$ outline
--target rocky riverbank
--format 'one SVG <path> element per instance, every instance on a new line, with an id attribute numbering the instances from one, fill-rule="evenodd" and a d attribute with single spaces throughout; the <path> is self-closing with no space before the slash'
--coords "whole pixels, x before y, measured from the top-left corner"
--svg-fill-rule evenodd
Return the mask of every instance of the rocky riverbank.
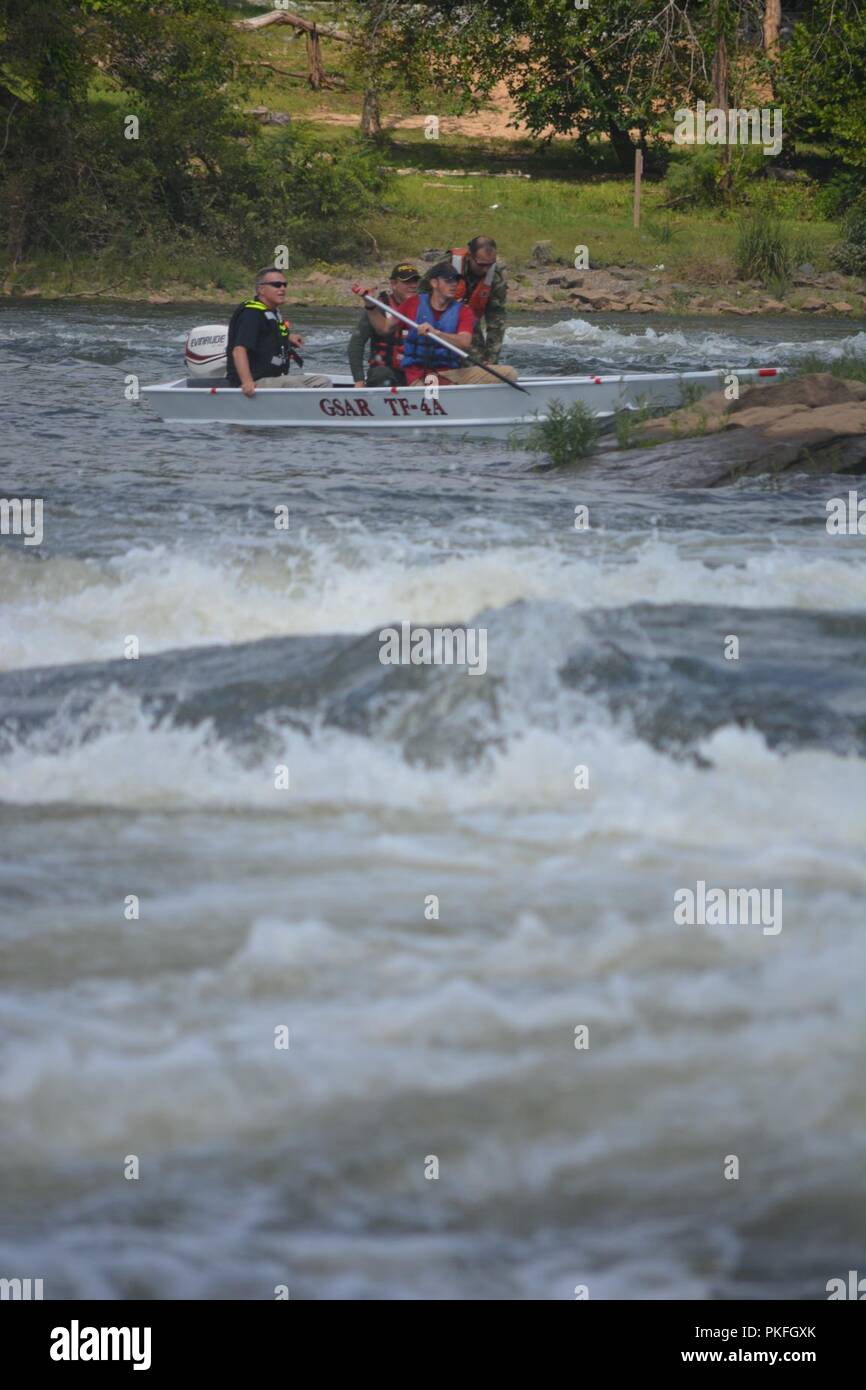
<path id="1" fill-rule="evenodd" d="M 580 317 L 601 313 L 758 316 L 780 315 L 849 317 L 853 320 L 866 318 L 866 280 L 803 265 L 796 271 L 787 290 L 779 297 L 770 294 L 756 281 L 732 281 L 711 288 L 682 282 L 667 272 L 661 262 L 652 267 L 630 264 L 583 269 L 552 259 L 545 243 L 539 243 L 526 263 L 506 263 L 510 308 L 544 314 L 571 309 Z M 248 287 L 239 284 L 229 288 L 212 283 L 195 286 L 178 281 L 136 288 L 100 282 L 95 275 L 96 283 L 72 292 L 55 290 L 50 282 L 18 291 L 7 286 L 6 299 L 109 301 L 161 305 L 195 303 L 235 305 Z M 356 303 L 351 288 L 354 283 L 384 287 L 394 261 L 356 267 L 318 265 L 289 272 L 288 307 L 348 307 Z M 412 258 L 423 269 L 445 254 L 441 248 L 430 248 Z"/>
<path id="2" fill-rule="evenodd" d="M 819 273 L 808 269 L 797 273 L 782 299 L 767 293 L 756 280 L 720 285 L 710 293 L 668 277 L 662 266 L 648 270 L 644 267 L 613 266 L 594 270 L 552 269 L 525 271 L 510 275 L 510 303 L 539 310 L 571 304 L 580 314 L 599 312 L 726 314 L 748 316 L 789 313 L 815 315 L 825 314 L 866 317 L 866 283 L 834 272 Z"/>
<path id="3" fill-rule="evenodd" d="M 789 472 L 820 474 L 866 474 L 866 382 L 839 378 L 827 373 L 815 373 L 776 383 L 745 388 L 736 401 L 728 401 L 721 390 L 704 397 L 697 403 L 644 423 L 635 429 L 635 443 L 649 446 L 627 451 L 630 466 L 637 465 L 644 481 L 656 480 L 669 486 L 707 487 L 729 483 L 741 477 Z"/>

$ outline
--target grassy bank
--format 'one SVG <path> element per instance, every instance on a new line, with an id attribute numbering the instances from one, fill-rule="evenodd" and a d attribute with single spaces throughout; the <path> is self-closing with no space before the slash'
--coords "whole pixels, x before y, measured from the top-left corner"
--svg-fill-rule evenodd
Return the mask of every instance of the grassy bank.
<path id="1" fill-rule="evenodd" d="M 262 228 L 266 243 L 291 245 L 291 302 L 340 305 L 351 301 L 347 287 L 355 277 L 381 280 L 393 261 L 459 243 L 481 230 L 495 235 L 512 284 L 512 302 L 541 311 L 569 302 L 568 288 L 548 284 L 558 269 L 573 268 L 576 248 L 587 247 L 592 285 L 610 266 L 639 273 L 637 286 L 669 312 L 759 311 L 770 301 L 777 310 L 845 313 L 860 319 L 866 312 L 866 281 L 834 271 L 830 252 L 841 236 L 839 223 L 821 216 L 816 196 L 823 167 L 821 150 L 802 151 L 801 167 L 776 180 L 765 177 L 774 161 L 765 160 L 749 178 L 748 193 L 772 208 L 791 263 L 787 274 L 761 280 L 737 272 L 741 203 L 728 207 L 682 206 L 663 179 L 644 181 L 640 229 L 632 226 L 632 179 L 618 169 L 611 147 L 603 139 L 581 149 L 573 139 L 530 140 L 507 126 L 508 116 L 493 104 L 474 116 L 456 117 L 446 97 L 435 99 L 440 138 L 425 138 L 423 112 L 412 111 L 399 93 L 381 94 L 383 132 L 374 157 L 391 176 L 377 205 L 354 225 L 352 251 L 338 248 L 323 233 L 320 244 L 300 253 L 280 225 Z M 247 248 L 191 236 L 180 239 L 136 237 L 133 244 L 112 245 L 83 256 L 68 251 L 58 237 L 55 250 L 22 260 L 6 280 L 8 296 L 233 302 L 246 291 L 260 257 Z M 304 126 L 326 150 L 339 151 L 355 142 L 362 94 L 347 64 L 347 45 L 322 38 L 323 67 L 334 85 L 314 92 L 301 75 L 306 67 L 305 39 L 284 25 L 244 34 L 242 70 L 248 84 L 244 110 L 259 107 L 290 117 L 294 128 Z M 92 100 L 125 109 L 125 99 L 99 76 L 93 81 Z M 337 6 L 304 7 L 305 16 L 333 25 Z M 695 154 L 678 150 L 673 161 L 685 169 Z M 235 16 L 248 19 L 257 9 L 239 5 Z M 278 127 L 267 126 L 264 138 L 281 138 Z M 540 241 L 549 244 L 544 255 L 533 250 Z"/>
<path id="2" fill-rule="evenodd" d="M 421 137 L 384 140 L 381 162 L 393 170 L 413 168 L 419 171 L 393 175 L 380 205 L 357 229 L 357 254 L 336 264 L 325 241 L 319 255 L 290 253 L 291 302 L 343 305 L 349 283 L 357 277 L 381 280 L 394 261 L 455 244 L 482 228 L 495 235 L 507 265 L 514 300 L 542 310 L 568 302 L 568 291 L 546 285 L 558 269 L 573 267 L 576 247 L 587 246 L 591 271 L 602 273 L 610 266 L 644 271 L 644 282 L 674 312 L 702 311 L 727 302 L 746 308 L 760 307 L 771 293 L 776 305 L 796 311 L 820 290 L 831 313 L 833 303 L 847 303 L 853 318 L 866 314 L 863 280 L 833 273 L 829 252 L 838 238 L 838 225 L 816 218 L 781 217 L 781 227 L 792 249 L 794 267 L 805 265 L 811 269 L 769 286 L 736 275 L 738 218 L 706 208 L 683 213 L 665 207 L 667 192 L 662 183 L 644 185 L 641 229 L 631 226 L 632 192 L 630 180 L 614 173 L 586 171 L 574 178 L 546 169 L 540 174 L 530 149 L 518 154 L 495 141 L 483 147 L 460 136 L 431 148 Z M 156 241 L 88 256 L 44 255 L 21 264 L 10 289 L 15 296 L 233 301 L 248 288 L 255 262 L 242 252 L 229 256 L 203 241 L 192 238 L 173 244 Z M 543 266 L 532 252 L 538 242 L 549 242 Z M 350 139 L 350 132 L 337 128 L 328 132 L 332 143 Z"/>

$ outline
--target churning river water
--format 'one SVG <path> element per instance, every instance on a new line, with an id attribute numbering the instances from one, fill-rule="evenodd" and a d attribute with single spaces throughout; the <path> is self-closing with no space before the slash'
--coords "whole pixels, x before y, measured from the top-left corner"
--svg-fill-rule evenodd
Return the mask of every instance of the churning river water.
<path id="1" fill-rule="evenodd" d="M 863 1266 L 866 745 L 866 540 L 826 532 L 826 501 L 854 485 L 848 477 L 753 479 L 715 490 L 646 488 L 632 465 L 545 471 L 504 444 L 166 427 L 147 406 L 123 399 L 127 373 L 149 383 L 179 376 L 184 330 L 225 311 L 51 306 L 5 309 L 0 316 L 1 495 L 44 499 L 43 543 L 0 537 L 0 827 L 2 834 L 1 1276 L 43 1278 L 46 1298 L 272 1298 L 280 1285 L 294 1298 L 573 1299 L 579 1285 L 593 1298 L 825 1298 L 826 1281 Z M 634 320 L 522 320 L 508 334 L 505 357 L 524 370 L 582 371 L 785 364 L 805 353 L 866 352 L 866 336 L 843 324 Z M 487 629 L 487 671 L 380 664 L 379 630 L 404 621 Z M 673 895 L 696 884 L 781 891 L 781 928 L 676 922 Z M 295 312 L 311 367 L 343 370 L 352 314 Z M 276 507 L 289 507 L 289 530 L 275 529 Z M 588 507 L 589 529 L 575 529 L 575 506 Z"/>

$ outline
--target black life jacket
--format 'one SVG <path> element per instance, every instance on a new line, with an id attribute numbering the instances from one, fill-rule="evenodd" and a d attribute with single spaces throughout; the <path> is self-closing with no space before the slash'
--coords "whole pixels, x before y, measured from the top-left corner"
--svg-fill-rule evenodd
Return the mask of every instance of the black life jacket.
<path id="1" fill-rule="evenodd" d="M 292 350 L 288 339 L 289 325 L 280 318 L 276 310 L 269 310 L 263 302 L 253 299 L 237 306 L 229 322 L 226 354 L 227 358 L 227 374 L 230 380 L 236 379 L 237 375 L 232 355 L 239 317 L 245 310 L 254 309 L 262 312 L 262 327 L 255 352 L 249 352 L 251 373 L 254 379 L 264 376 L 282 375 L 288 372 Z"/>
<path id="2" fill-rule="evenodd" d="M 383 365 L 398 371 L 402 364 L 403 344 L 406 328 L 399 320 L 394 320 L 394 326 L 385 334 L 378 334 L 371 329 L 369 366 Z M 390 292 L 385 291 L 381 296 L 382 302 L 389 305 L 392 303 Z"/>

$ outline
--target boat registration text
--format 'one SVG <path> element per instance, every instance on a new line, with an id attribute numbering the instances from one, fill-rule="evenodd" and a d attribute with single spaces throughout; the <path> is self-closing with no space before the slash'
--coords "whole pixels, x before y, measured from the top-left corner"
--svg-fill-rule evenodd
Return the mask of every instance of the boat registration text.
<path id="1" fill-rule="evenodd" d="M 444 416 L 448 413 L 437 399 L 424 399 L 418 402 L 412 402 L 401 396 L 386 396 L 383 404 L 390 408 L 391 416 L 397 418 L 407 417 L 419 412 L 429 416 L 436 415 Z M 369 403 L 363 398 L 323 398 L 319 403 L 320 411 L 327 416 L 349 416 L 374 418 Z"/>

